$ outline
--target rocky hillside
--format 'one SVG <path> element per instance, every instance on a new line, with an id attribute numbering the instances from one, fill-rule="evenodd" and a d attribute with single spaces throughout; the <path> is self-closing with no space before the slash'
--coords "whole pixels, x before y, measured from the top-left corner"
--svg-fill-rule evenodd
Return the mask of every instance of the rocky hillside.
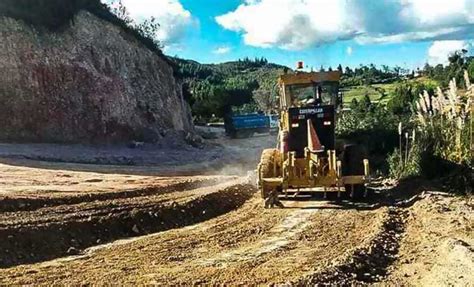
<path id="1" fill-rule="evenodd" d="M 154 142 L 169 133 L 188 133 L 193 131 L 191 113 L 187 103 L 183 99 L 181 82 L 175 78 L 172 67 L 167 59 L 150 49 L 122 28 L 83 10 L 77 13 L 69 24 L 54 32 L 5 16 L 0 17 L 0 131 L 0 140 L 8 141 L 61 142 L 91 142 L 96 143 L 121 142 L 133 140 Z"/>

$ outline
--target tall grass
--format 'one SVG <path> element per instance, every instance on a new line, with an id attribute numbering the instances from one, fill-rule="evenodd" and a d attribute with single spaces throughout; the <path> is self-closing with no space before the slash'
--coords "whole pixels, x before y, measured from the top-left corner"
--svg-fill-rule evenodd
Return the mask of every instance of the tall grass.
<path id="1" fill-rule="evenodd" d="M 432 96 L 425 90 L 417 99 L 413 111 L 412 123 L 415 125 L 413 130 L 402 130 L 399 126 L 399 147 L 387 159 L 391 176 L 398 179 L 424 174 L 430 176 L 447 176 L 459 167 L 469 170 L 467 175 L 472 174 L 473 160 L 473 122 L 472 117 L 474 90 L 474 85 L 472 85 L 466 71 L 465 76 L 466 89 L 459 89 L 454 78 L 449 84 L 448 90 L 444 91 L 440 88 L 436 89 L 436 94 Z"/>
<path id="2" fill-rule="evenodd" d="M 389 172 L 392 177 L 396 179 L 406 178 L 407 177 L 416 176 L 421 174 L 421 156 L 422 152 L 421 147 L 418 143 L 416 139 L 416 131 L 414 128 L 411 133 L 407 132 L 403 133 L 402 126 L 400 122 L 399 129 L 399 147 L 395 149 L 395 151 L 388 156 L 387 161 L 389 168 Z"/>
<path id="3" fill-rule="evenodd" d="M 463 165 L 472 165 L 472 119 L 471 115 L 472 109 L 472 99 L 474 95 L 474 86 L 470 82 L 467 72 L 465 72 L 466 91 L 459 90 L 454 79 L 449 83 L 449 89 L 445 92 L 438 88 L 435 97 L 431 97 L 426 91 L 420 96 L 416 104 L 416 121 L 421 136 L 420 141 L 425 150 L 432 151 L 434 155 L 451 162 Z"/>

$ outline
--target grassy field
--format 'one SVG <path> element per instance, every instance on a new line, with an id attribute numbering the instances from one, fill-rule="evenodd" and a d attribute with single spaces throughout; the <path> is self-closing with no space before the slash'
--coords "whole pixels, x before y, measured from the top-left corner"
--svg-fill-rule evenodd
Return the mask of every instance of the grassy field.
<path id="1" fill-rule="evenodd" d="M 349 105 L 355 99 L 358 101 L 362 100 L 367 94 L 372 102 L 380 102 L 384 103 L 388 102 L 393 94 L 396 84 L 376 84 L 378 85 L 373 85 L 355 86 L 347 88 L 343 90 L 344 100 L 344 105 Z"/>
<path id="2" fill-rule="evenodd" d="M 354 98 L 359 101 L 363 99 L 367 94 L 372 102 L 380 102 L 386 105 L 395 94 L 395 90 L 399 82 L 393 82 L 395 83 L 379 84 L 367 85 L 355 86 L 343 88 L 344 100 L 344 104 L 348 107 Z M 414 79 L 408 81 L 411 82 L 422 83 L 428 86 L 438 86 L 438 83 L 433 80 L 422 77 Z"/>

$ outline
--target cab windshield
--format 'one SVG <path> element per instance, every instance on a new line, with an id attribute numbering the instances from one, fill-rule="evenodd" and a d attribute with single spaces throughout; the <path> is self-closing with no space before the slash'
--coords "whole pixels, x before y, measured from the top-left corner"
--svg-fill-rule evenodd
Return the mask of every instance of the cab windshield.
<path id="1" fill-rule="evenodd" d="M 338 91 L 337 90 L 337 85 L 325 84 L 312 84 L 308 85 L 291 85 L 286 87 L 286 91 L 287 95 L 290 95 L 291 99 L 293 105 L 299 107 L 305 106 L 324 105 L 335 105 Z"/>

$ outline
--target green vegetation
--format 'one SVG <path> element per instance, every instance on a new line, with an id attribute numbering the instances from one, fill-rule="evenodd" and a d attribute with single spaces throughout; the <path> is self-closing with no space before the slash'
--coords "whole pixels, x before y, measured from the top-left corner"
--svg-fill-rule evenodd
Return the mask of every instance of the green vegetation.
<path id="1" fill-rule="evenodd" d="M 193 61 L 174 58 L 173 60 L 179 68 L 177 75 L 185 81 L 184 95 L 192 107 L 193 114 L 198 121 L 206 121 L 214 116 L 222 118 L 232 110 L 234 113 L 245 112 L 254 112 L 258 110 L 269 112 L 273 111 L 277 92 L 276 85 L 278 76 L 289 68 L 269 63 L 265 58 L 252 60 L 247 58 L 237 61 L 214 65 L 213 64 L 205 65 Z M 342 85 L 345 92 L 344 101 L 347 107 L 355 100 L 359 101 L 367 95 L 371 101 L 387 104 L 391 98 L 396 95 L 395 91 L 398 82 L 402 81 L 401 74 L 407 72 L 397 67 L 393 69 L 383 65 L 381 70 L 372 64 L 368 66 L 362 65 L 356 69 L 337 67 L 343 74 Z"/>
<path id="2" fill-rule="evenodd" d="M 448 189 L 457 188 L 456 192 L 471 192 L 465 188 L 474 185 L 472 173 L 473 162 L 472 151 L 472 135 L 473 129 L 471 119 L 472 115 L 471 106 L 474 93 L 474 88 L 468 73 L 474 65 L 473 57 L 467 57 L 467 51 L 463 50 L 450 55 L 448 66 L 439 65 L 434 67 L 427 65 L 423 71 L 424 77 L 417 79 L 411 90 L 399 87 L 393 102 L 411 102 L 411 109 L 403 109 L 404 104 L 399 103 L 392 110 L 409 116 L 411 126 L 406 127 L 404 131 L 400 133 L 400 146 L 389 156 L 388 160 L 391 176 L 398 178 L 420 175 L 431 177 L 453 177 L 452 184 L 447 185 Z M 445 87 L 450 86 L 445 92 L 438 87 L 438 83 Z"/>
<path id="3" fill-rule="evenodd" d="M 341 80 L 341 84 L 346 87 L 353 86 L 369 85 L 373 84 L 384 83 L 389 83 L 400 79 L 401 75 L 408 73 L 409 72 L 399 67 L 394 67 L 393 69 L 385 65 L 383 65 L 381 69 L 377 68 L 374 64 L 367 65 L 361 65 L 353 69 L 347 67 L 343 69 L 340 64 L 337 69 L 344 75 Z"/>
<path id="4" fill-rule="evenodd" d="M 436 77 L 432 78 L 429 72 L 421 71 L 422 76 L 401 76 L 388 83 L 367 84 L 347 87 L 344 88 L 345 106 L 351 108 L 339 117 L 337 134 L 342 138 L 352 139 L 366 147 L 372 156 L 375 168 L 390 173 L 395 179 L 432 173 L 438 176 L 444 174 L 432 166 L 447 166 L 439 161 L 459 165 L 472 166 L 472 156 L 469 152 L 469 135 L 472 128 L 468 128 L 465 123 L 461 129 L 457 127 L 461 122 L 466 123 L 471 114 L 467 110 L 467 97 L 454 96 L 460 93 L 452 82 L 448 91 L 445 95 L 438 87 L 440 82 L 452 75 L 452 71 L 458 72 L 463 68 L 469 69 L 473 64 L 472 58 L 464 57 L 450 57 L 450 64 L 439 71 Z M 422 125 L 420 111 L 420 95 L 426 105 L 441 101 L 446 108 L 447 103 L 457 103 L 456 111 L 464 111 L 461 116 L 452 115 L 449 121 L 446 116 L 435 115 L 433 106 L 423 113 L 426 122 Z M 470 80 L 467 76 L 462 79 L 461 87 Z M 387 156 L 386 161 L 382 162 L 378 158 Z M 448 110 L 456 110 L 453 106 Z M 401 123 L 401 131 L 397 130 Z M 456 73 L 454 78 L 459 77 Z"/>
<path id="5" fill-rule="evenodd" d="M 423 144 L 424 150 L 430 150 L 434 155 L 451 162 L 463 165 L 473 165 L 473 160 L 472 155 L 470 150 L 471 146 L 472 127 L 470 121 L 472 100 L 474 96 L 474 86 L 470 84 L 467 72 L 465 74 L 466 92 L 458 90 L 455 79 L 450 82 L 449 88 L 445 93 L 438 89 L 436 97 L 432 97 L 427 93 L 421 94 L 417 101 L 416 118 L 416 122 L 421 135 L 419 142 Z"/>
<path id="6" fill-rule="evenodd" d="M 385 159 L 387 154 L 391 153 L 397 147 L 397 126 L 399 121 L 408 122 L 407 116 L 399 116 L 392 113 L 383 103 L 372 102 L 369 96 L 364 96 L 361 101 L 354 99 L 348 106 L 350 109 L 341 113 L 338 118 L 336 133 L 338 137 L 344 141 L 342 142 L 355 143 L 364 146 L 370 157 L 372 169 L 382 173 L 388 173 L 388 168 Z"/>
<path id="7" fill-rule="evenodd" d="M 419 95 L 426 91 L 431 94 L 433 94 L 436 86 L 428 86 L 421 82 L 413 81 L 401 83 L 395 86 L 390 99 L 387 103 L 388 109 L 393 113 L 397 115 L 403 115 L 410 114 L 413 110 L 415 102 Z"/>
<path id="8" fill-rule="evenodd" d="M 384 93 L 382 89 L 386 85 L 379 85 L 380 87 L 375 87 L 375 85 L 364 85 L 362 86 L 354 86 L 347 89 L 342 90 L 344 96 L 343 98 L 344 106 L 349 106 L 354 100 L 359 101 L 363 100 L 367 95 L 372 102 L 386 101 L 388 97 L 384 97 Z"/>
<path id="9" fill-rule="evenodd" d="M 399 137 L 400 142 L 400 146 L 394 150 L 391 154 L 388 155 L 387 161 L 389 168 L 389 174 L 394 178 L 399 179 L 416 176 L 420 175 L 422 171 L 421 162 L 421 152 L 422 154 L 421 146 L 415 142 L 416 134 L 414 129 L 412 134 L 408 133 L 404 133 L 401 129 L 402 133 Z"/>
<path id="10" fill-rule="evenodd" d="M 467 68 L 468 74 L 470 75 L 470 79 L 472 80 L 474 76 L 474 60 L 471 58 Z"/>
<path id="11" fill-rule="evenodd" d="M 425 65 L 423 72 L 426 76 L 439 82 L 442 86 L 446 87 L 453 78 L 459 85 L 464 86 L 465 84 L 464 75 L 464 71 L 468 70 L 468 72 L 471 77 L 471 81 L 474 74 L 474 57 L 468 55 L 468 50 L 462 50 L 452 54 L 448 59 L 449 61 L 448 65 L 444 66 L 440 64 L 433 67 L 428 64 Z"/>
<path id="12" fill-rule="evenodd" d="M 393 101 L 397 101 L 401 100 L 396 97 L 406 97 L 405 92 L 410 94 L 411 101 L 421 92 L 425 89 L 432 93 L 439 85 L 437 81 L 426 77 L 417 77 L 419 78 L 405 79 L 400 78 L 394 82 L 388 83 L 365 85 L 345 87 L 342 90 L 344 94 L 344 105 L 348 107 L 353 100 L 361 101 L 366 96 L 368 96 L 372 102 L 379 103 L 386 105 Z"/>
<path id="13" fill-rule="evenodd" d="M 273 89 L 277 81 L 277 76 L 287 68 L 275 64 L 271 64 L 265 59 L 259 59 L 251 60 L 247 58 L 239 61 L 217 64 L 213 64 L 205 65 L 192 61 L 175 58 L 173 60 L 178 67 L 177 75 L 185 81 L 184 92 L 186 100 L 190 103 L 194 116 L 197 121 L 206 121 L 214 116 L 222 118 L 232 111 L 237 112 L 251 112 L 259 110 L 265 110 L 263 106 L 258 107 L 257 103 L 262 102 L 259 97 L 255 100 L 255 95 L 273 96 Z"/>
<path id="14" fill-rule="evenodd" d="M 391 154 L 388 159 L 391 175 L 397 178 L 403 178 L 409 176 L 423 175 L 430 178 L 444 177 L 446 189 L 457 193 L 471 194 L 474 181 L 472 170 L 474 162 L 472 155 L 472 136 L 473 132 L 472 119 L 472 102 L 474 95 L 474 86 L 470 84 L 470 80 L 466 71 L 464 79 L 466 91 L 458 90 L 455 79 L 450 82 L 449 89 L 445 92 L 438 88 L 435 95 L 431 95 L 426 91 L 417 98 L 416 108 L 411 117 L 412 122 L 411 133 L 405 132 L 400 132 L 400 147 Z"/>

